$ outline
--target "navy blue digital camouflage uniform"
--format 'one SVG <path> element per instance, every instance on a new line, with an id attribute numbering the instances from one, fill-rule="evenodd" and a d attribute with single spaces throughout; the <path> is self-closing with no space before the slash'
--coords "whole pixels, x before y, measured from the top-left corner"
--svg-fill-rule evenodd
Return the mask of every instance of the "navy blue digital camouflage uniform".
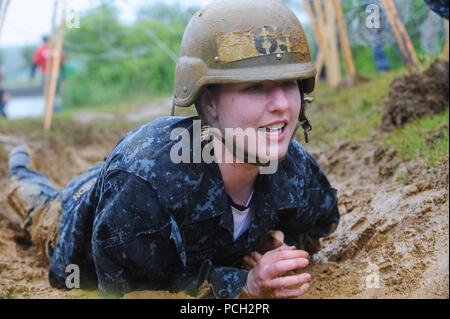
<path id="1" fill-rule="evenodd" d="M 258 238 L 270 230 L 276 229 L 284 232 L 286 244 L 299 246 L 299 237 L 306 235 L 312 238 L 319 238 L 327 235 L 334 230 L 339 221 L 336 190 L 331 187 L 322 169 L 297 141 L 293 140 L 285 157 L 274 174 L 257 176 L 254 192 L 254 212 L 249 229 L 233 242 L 233 218 L 230 206 L 230 199 L 225 190 L 217 163 L 173 163 L 170 158 L 170 148 L 179 141 L 170 139 L 170 132 L 177 127 L 187 128 L 192 137 L 194 117 L 163 117 L 138 128 L 124 136 L 115 147 L 105 162 L 98 163 L 88 171 L 75 179 L 59 192 L 63 212 L 60 224 L 60 237 L 51 257 L 49 280 L 53 286 L 64 288 L 66 276 L 65 268 L 69 264 L 76 264 L 80 267 L 82 276 L 81 285 L 91 277 L 98 279 L 98 287 L 103 297 L 118 297 L 135 290 L 167 290 L 173 292 L 183 291 L 194 296 L 208 298 L 234 298 L 240 293 L 246 281 L 248 271 L 241 266 L 242 257 L 249 254 Z M 20 168 L 15 175 L 20 178 Z"/>
<path id="2" fill-rule="evenodd" d="M 449 17 L 449 0 L 424 0 L 424 1 L 429 8 L 434 12 L 443 18 L 447 19 L 448 21 Z"/>

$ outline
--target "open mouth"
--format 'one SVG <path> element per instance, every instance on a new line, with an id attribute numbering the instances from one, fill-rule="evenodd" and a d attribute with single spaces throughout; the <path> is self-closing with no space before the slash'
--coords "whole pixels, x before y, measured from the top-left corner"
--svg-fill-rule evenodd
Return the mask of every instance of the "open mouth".
<path id="1" fill-rule="evenodd" d="M 261 127 L 258 128 L 259 131 L 269 135 L 273 135 L 274 136 L 282 134 L 283 131 L 287 125 L 286 123 L 279 123 L 275 124 Z"/>

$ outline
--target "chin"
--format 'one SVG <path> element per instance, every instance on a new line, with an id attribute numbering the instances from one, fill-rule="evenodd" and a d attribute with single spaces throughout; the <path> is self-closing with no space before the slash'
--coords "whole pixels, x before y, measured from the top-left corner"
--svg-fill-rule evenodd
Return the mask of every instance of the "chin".
<path id="1" fill-rule="evenodd" d="M 265 162 L 272 161 L 280 161 L 284 159 L 287 154 L 288 148 L 288 146 L 282 146 L 278 145 L 272 148 L 269 148 L 269 156 L 268 154 L 264 152 L 258 153 L 258 157 L 261 161 Z"/>

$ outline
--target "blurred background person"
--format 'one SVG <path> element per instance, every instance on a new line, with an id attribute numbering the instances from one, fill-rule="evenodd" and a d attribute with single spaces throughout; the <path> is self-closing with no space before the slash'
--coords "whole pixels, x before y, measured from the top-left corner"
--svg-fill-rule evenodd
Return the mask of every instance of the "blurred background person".
<path id="1" fill-rule="evenodd" d="M 0 67 L 0 117 L 7 117 L 5 110 L 6 105 L 9 99 L 10 99 L 10 95 L 5 91 L 3 87 L 4 71 L 4 70 L 1 64 Z"/>

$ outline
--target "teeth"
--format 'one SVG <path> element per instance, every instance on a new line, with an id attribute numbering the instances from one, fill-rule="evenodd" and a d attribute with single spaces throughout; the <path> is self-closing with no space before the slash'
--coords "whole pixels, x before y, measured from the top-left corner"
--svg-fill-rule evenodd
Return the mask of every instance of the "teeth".
<path id="1" fill-rule="evenodd" d="M 280 129 L 276 130 L 266 130 L 266 134 L 272 135 L 276 135 L 281 134 L 282 130 Z"/>
<path id="2" fill-rule="evenodd" d="M 285 123 L 278 123 L 280 124 L 276 124 L 268 126 L 261 127 L 260 130 L 262 130 L 267 134 L 272 135 L 276 135 L 281 134 L 283 129 L 285 125 Z"/>
<path id="3" fill-rule="evenodd" d="M 278 123 L 280 124 L 275 124 L 270 126 L 266 126 L 266 128 L 273 130 L 279 129 L 284 127 L 285 124 L 283 123 Z"/>

